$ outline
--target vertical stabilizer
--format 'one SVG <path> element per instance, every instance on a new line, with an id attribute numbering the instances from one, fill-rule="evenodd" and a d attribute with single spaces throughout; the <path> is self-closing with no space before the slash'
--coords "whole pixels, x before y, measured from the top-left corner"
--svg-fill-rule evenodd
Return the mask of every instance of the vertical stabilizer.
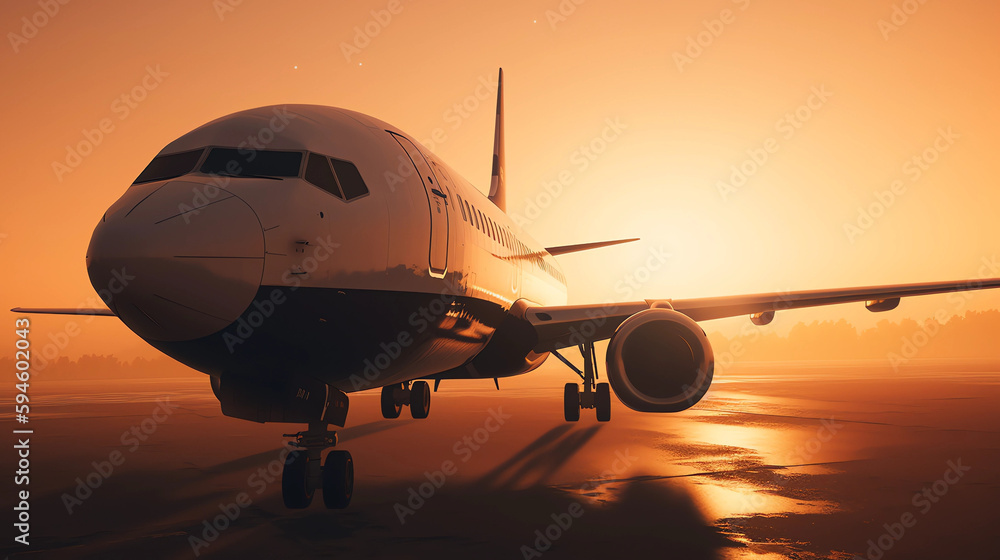
<path id="1" fill-rule="evenodd" d="M 506 205 L 504 139 L 504 119 L 503 74 L 502 67 L 499 72 L 497 102 L 495 135 L 492 168 L 492 176 L 489 194 L 489 199 L 502 211 L 506 212 Z"/>

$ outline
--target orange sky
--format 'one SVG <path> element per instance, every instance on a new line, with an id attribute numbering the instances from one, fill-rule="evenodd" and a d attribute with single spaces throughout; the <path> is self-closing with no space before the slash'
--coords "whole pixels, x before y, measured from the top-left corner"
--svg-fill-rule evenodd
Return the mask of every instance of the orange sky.
<path id="1" fill-rule="evenodd" d="M 504 66 L 506 78 L 508 210 L 531 218 L 527 228 L 539 241 L 552 245 L 638 236 L 639 244 L 562 257 L 574 302 L 713 295 L 977 277 L 1000 253 L 995 166 L 1000 118 L 995 102 L 1000 64 L 1000 5 L 976 1 L 928 2 L 911 14 L 897 13 L 898 30 L 880 29 L 879 21 L 892 19 L 895 5 L 911 9 L 916 1 L 866 0 L 817 3 L 751 0 L 698 2 L 514 1 L 488 4 L 453 1 L 346 2 L 180 1 L 166 3 L 70 2 L 49 18 L 34 1 L 12 0 L 0 5 L 0 25 L 8 39 L 0 57 L 4 79 L 0 227 L 0 306 L 76 306 L 94 296 L 84 268 L 84 252 L 95 223 L 157 151 L 176 137 L 223 114 L 270 103 L 314 103 L 350 108 L 384 119 L 420 138 L 439 138 L 431 148 L 481 189 L 489 186 L 493 94 L 480 85 Z M 963 309 L 942 296 L 905 301 L 898 312 L 875 316 L 854 305 L 779 314 L 774 326 L 779 332 L 802 320 L 845 317 L 862 328 L 876 321 L 1000 307 L 1000 292 L 977 294 Z M 88 322 L 63 352 L 70 357 L 89 352 L 155 356 L 115 319 Z M 74 170 L 58 177 L 52 167 L 106 118 L 112 127 Z M 898 180 L 905 189 L 862 233 L 849 238 L 843 228 Z M 724 198 L 718 189 L 749 156 L 767 146 L 775 152 L 743 184 Z M 620 283 L 660 246 L 672 256 L 630 295 Z M 609 120 L 627 127 L 590 160 L 577 151 L 603 134 Z M 907 162 L 933 146 L 942 129 L 958 137 L 939 141 L 925 170 Z M 66 318 L 35 318 L 37 337 L 65 328 Z M 572 181 L 550 200 L 544 187 L 562 173 Z M 735 331 L 746 319 L 710 322 L 708 330 Z M 142 101 L 121 101 L 147 78 Z M 33 34 L 22 17 L 45 22 Z M 374 37 L 355 40 L 366 26 Z M 794 126 L 785 116 L 800 111 Z"/>

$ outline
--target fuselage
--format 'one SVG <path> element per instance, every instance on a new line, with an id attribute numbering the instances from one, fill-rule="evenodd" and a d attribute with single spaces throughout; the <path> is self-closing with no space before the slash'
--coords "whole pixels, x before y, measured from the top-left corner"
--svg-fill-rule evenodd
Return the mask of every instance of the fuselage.
<path id="1" fill-rule="evenodd" d="M 566 278 L 553 258 L 472 185 L 408 135 L 386 123 L 356 112 L 320 106 L 286 105 L 242 111 L 203 125 L 166 146 L 121 198 L 111 206 L 94 232 L 87 258 L 92 284 L 100 292 L 115 282 L 120 288 L 106 303 L 129 328 L 159 350 L 200 371 L 215 376 L 266 378 L 291 373 L 313 376 L 346 392 L 422 378 L 483 378 L 516 375 L 537 367 L 543 360 L 517 311 L 527 306 L 566 304 Z"/>

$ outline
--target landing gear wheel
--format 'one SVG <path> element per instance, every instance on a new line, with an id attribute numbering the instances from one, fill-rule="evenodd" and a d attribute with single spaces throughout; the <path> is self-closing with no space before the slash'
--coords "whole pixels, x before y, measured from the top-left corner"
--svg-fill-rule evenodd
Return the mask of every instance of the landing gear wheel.
<path id="1" fill-rule="evenodd" d="M 564 390 L 564 412 L 565 420 L 569 422 L 577 422 L 580 418 L 580 410 L 579 387 L 576 383 L 566 383 Z"/>
<path id="2" fill-rule="evenodd" d="M 381 411 L 384 418 L 389 419 L 397 418 L 401 415 L 402 405 L 395 400 L 394 392 L 398 385 L 388 386 L 382 387 L 381 396 Z"/>
<path id="3" fill-rule="evenodd" d="M 322 471 L 322 494 L 324 505 L 329 509 L 342 509 L 348 506 L 353 495 L 354 473 L 353 461 L 350 452 L 343 450 L 333 450 L 327 456 Z"/>
<path id="4" fill-rule="evenodd" d="M 596 417 L 599 422 L 606 422 L 610 421 L 611 415 L 611 402 L 610 387 L 608 383 L 598 383 L 596 386 L 595 405 L 596 411 Z"/>
<path id="5" fill-rule="evenodd" d="M 285 506 L 291 509 L 302 509 L 308 507 L 311 503 L 314 493 L 313 489 L 309 487 L 308 477 L 309 457 L 305 451 L 294 451 L 287 456 L 282 474 L 282 495 Z"/>
<path id="6" fill-rule="evenodd" d="M 430 389 L 427 381 L 417 381 L 412 384 L 410 391 L 410 404 L 411 414 L 414 419 L 420 419 L 427 418 L 429 412 L 430 402 Z"/>

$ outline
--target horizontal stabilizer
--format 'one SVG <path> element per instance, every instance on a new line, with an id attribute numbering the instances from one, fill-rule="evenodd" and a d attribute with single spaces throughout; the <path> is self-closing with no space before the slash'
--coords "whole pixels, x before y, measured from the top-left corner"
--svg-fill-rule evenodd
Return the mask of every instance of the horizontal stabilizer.
<path id="1" fill-rule="evenodd" d="M 640 239 L 638 238 L 580 244 L 546 248 L 546 251 L 553 256 L 605 247 L 637 241 Z"/>
<path id="2" fill-rule="evenodd" d="M 27 308 L 17 307 L 10 310 L 15 313 L 36 314 L 78 315 L 101 316 L 116 316 L 113 312 L 108 309 L 94 308 Z"/>

